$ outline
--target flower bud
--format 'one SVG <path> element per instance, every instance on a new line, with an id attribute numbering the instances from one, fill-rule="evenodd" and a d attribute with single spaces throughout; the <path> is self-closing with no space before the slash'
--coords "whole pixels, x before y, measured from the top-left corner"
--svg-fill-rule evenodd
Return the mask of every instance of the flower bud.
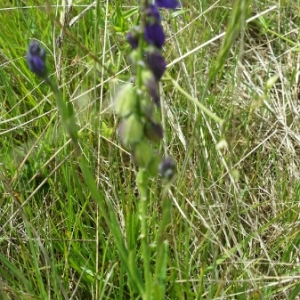
<path id="1" fill-rule="evenodd" d="M 150 120 L 146 122 L 144 126 L 144 132 L 146 137 L 151 141 L 156 142 L 160 141 L 163 137 L 163 130 L 161 125 Z"/>
<path id="2" fill-rule="evenodd" d="M 153 45 L 160 49 L 161 49 L 165 42 L 165 36 L 161 23 L 161 18 L 158 10 L 156 6 L 152 4 L 149 4 L 146 11 L 147 17 L 146 25 L 144 31 L 144 37 L 146 41 L 149 45 Z"/>
<path id="3" fill-rule="evenodd" d="M 122 121 L 119 126 L 118 133 L 120 137 L 123 144 L 127 146 L 131 146 L 140 141 L 143 135 L 143 125 L 138 117 L 134 114 L 132 114 L 127 118 Z"/>
<path id="4" fill-rule="evenodd" d="M 133 50 L 132 50 L 129 55 L 129 58 L 130 62 L 133 66 L 134 67 L 138 64 L 139 58 L 139 53 L 137 49 Z"/>
<path id="5" fill-rule="evenodd" d="M 161 18 L 158 8 L 157 10 L 157 6 L 152 4 L 148 4 L 146 11 L 147 21 L 147 23 L 153 24 L 155 23 L 159 23 L 161 22 Z"/>
<path id="6" fill-rule="evenodd" d="M 149 68 L 152 72 L 156 80 L 159 81 L 163 75 L 166 69 L 166 62 L 164 58 L 161 54 L 159 50 L 158 50 L 153 47 L 149 47 L 147 52 L 146 55 L 146 60 Z"/>
<path id="7" fill-rule="evenodd" d="M 42 48 L 38 42 L 34 40 L 30 42 L 26 56 L 27 63 L 30 70 L 37 75 L 45 79 L 47 78 L 46 59 L 46 52 L 44 48 Z"/>
<path id="8" fill-rule="evenodd" d="M 133 161 L 135 164 L 136 165 L 143 168 L 147 168 L 149 164 L 151 161 L 153 154 L 153 150 L 149 144 L 146 140 L 142 140 L 140 141 L 134 145 L 132 152 L 132 155 Z"/>
<path id="9" fill-rule="evenodd" d="M 160 98 L 158 88 L 158 83 L 150 70 L 145 70 L 142 72 L 142 76 L 143 84 L 146 86 L 149 96 L 151 96 L 155 104 L 159 107 L 160 105 Z"/>
<path id="10" fill-rule="evenodd" d="M 162 27 L 161 24 L 155 23 L 153 24 L 147 24 L 145 27 L 145 31 L 144 36 L 146 41 L 149 45 L 153 45 L 160 49 L 161 49 L 165 42 L 165 35 Z"/>
<path id="11" fill-rule="evenodd" d="M 135 110 L 137 103 L 137 99 L 135 91 L 132 84 L 130 83 L 125 83 L 116 94 L 114 100 L 115 110 L 118 115 L 122 117 L 125 117 L 129 115 Z"/>
<path id="12" fill-rule="evenodd" d="M 173 158 L 169 156 L 170 157 L 165 157 L 159 165 L 158 168 L 160 174 L 163 178 L 168 180 L 169 181 L 173 178 L 176 172 L 176 166 L 175 162 Z"/>
<path id="13" fill-rule="evenodd" d="M 131 45 L 132 49 L 136 49 L 138 47 L 139 37 L 141 33 L 140 31 L 141 31 L 139 26 L 137 26 L 133 28 L 127 33 L 126 38 L 129 44 Z"/>
<path id="14" fill-rule="evenodd" d="M 150 177 L 158 176 L 157 175 L 158 171 L 158 167 L 161 161 L 161 156 L 154 152 L 152 156 L 152 158 L 149 164 L 148 163 L 147 171 Z"/>

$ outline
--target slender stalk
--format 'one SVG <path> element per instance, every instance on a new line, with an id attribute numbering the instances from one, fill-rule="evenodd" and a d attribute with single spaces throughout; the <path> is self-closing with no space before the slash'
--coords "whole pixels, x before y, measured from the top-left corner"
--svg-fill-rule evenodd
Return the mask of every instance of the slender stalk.
<path id="1" fill-rule="evenodd" d="M 137 175 L 136 183 L 139 191 L 140 197 L 139 215 L 141 222 L 141 236 L 140 234 L 142 251 L 145 285 L 145 289 L 144 300 L 150 300 L 151 296 L 152 275 L 150 267 L 150 249 L 148 239 L 147 215 L 148 199 L 148 180 L 146 170 L 142 168 L 140 168 Z M 139 105 L 138 109 L 140 110 L 140 104 L 142 100 L 140 90 L 141 92 L 143 84 L 142 79 L 143 63 L 144 45 L 144 39 L 143 34 L 146 22 L 146 11 L 148 4 L 148 0 L 141 0 L 140 11 L 142 21 L 141 24 L 142 29 L 141 34 L 139 38 L 138 55 L 137 71 L 136 76 L 136 84 L 138 91 L 139 102 L 138 100 Z"/>
<path id="2" fill-rule="evenodd" d="M 147 215 L 148 197 L 148 179 L 145 169 L 140 168 L 136 179 L 137 185 L 140 195 L 140 209 L 141 231 L 141 236 L 140 234 L 142 249 L 143 265 L 144 269 L 145 291 L 145 296 L 144 300 L 151 298 L 151 294 L 152 276 L 150 266 L 150 249 L 147 237 L 148 237 Z"/>
<path id="3" fill-rule="evenodd" d="M 167 227 L 170 221 L 172 202 L 167 196 L 166 190 L 163 198 L 162 213 L 163 213 L 161 221 L 157 238 L 156 253 L 156 266 L 155 270 L 154 283 L 153 282 L 154 288 L 153 288 L 155 295 L 155 299 L 165 299 L 165 289 L 166 269 L 168 249 L 168 244 L 165 238 Z"/>

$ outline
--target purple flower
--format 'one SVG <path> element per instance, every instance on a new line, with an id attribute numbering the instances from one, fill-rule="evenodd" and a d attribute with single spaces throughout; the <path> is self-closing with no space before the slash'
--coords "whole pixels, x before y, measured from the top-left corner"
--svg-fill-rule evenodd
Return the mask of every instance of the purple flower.
<path id="1" fill-rule="evenodd" d="M 147 11 L 147 20 L 145 28 L 144 35 L 146 42 L 150 45 L 154 45 L 158 48 L 161 49 L 165 41 L 165 35 L 163 29 L 161 25 L 161 20 L 159 12 L 156 6 L 155 6 L 151 4 L 151 5 L 148 6 Z"/>
<path id="2" fill-rule="evenodd" d="M 46 59 L 46 53 L 45 49 L 40 46 L 38 42 L 34 40 L 30 42 L 27 53 L 26 54 L 26 58 L 29 69 L 34 73 L 40 77 L 45 78 L 43 79 L 47 78 Z"/>
<path id="3" fill-rule="evenodd" d="M 157 7 L 153 4 L 149 4 L 146 10 L 146 22 L 144 30 L 144 38 L 148 45 L 153 45 L 159 49 L 161 49 L 165 42 L 165 35 L 161 23 L 161 19 L 160 14 Z M 138 47 L 138 43 L 140 32 L 140 27 L 134 27 L 126 36 L 128 42 L 134 50 Z"/>
<path id="4" fill-rule="evenodd" d="M 162 8 L 173 9 L 177 8 L 180 4 L 179 5 L 179 1 L 175 0 L 155 0 L 155 5 Z"/>
<path id="5" fill-rule="evenodd" d="M 147 53 L 146 54 L 146 60 L 149 68 L 152 72 L 156 80 L 159 81 L 163 75 L 166 69 L 166 62 L 164 58 L 161 54 L 160 51 L 158 51 L 154 49 L 155 50 L 151 50 Z"/>
<path id="6" fill-rule="evenodd" d="M 144 36 L 146 41 L 149 45 L 153 45 L 160 49 L 161 49 L 165 42 L 165 35 L 162 27 L 161 24 L 155 23 L 153 24 L 147 24 L 145 28 L 145 31 Z"/>

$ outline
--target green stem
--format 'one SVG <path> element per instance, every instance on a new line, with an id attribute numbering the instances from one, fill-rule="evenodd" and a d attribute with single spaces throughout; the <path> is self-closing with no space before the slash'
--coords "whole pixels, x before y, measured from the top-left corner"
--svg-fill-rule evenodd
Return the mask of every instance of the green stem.
<path id="1" fill-rule="evenodd" d="M 141 235 L 140 233 L 143 262 L 144 273 L 145 289 L 144 300 L 150 300 L 151 298 L 152 275 L 150 265 L 150 248 L 148 240 L 147 214 L 148 202 L 148 179 L 145 168 L 140 168 L 137 175 L 136 181 L 140 196 L 139 215 L 141 223 Z M 146 9 L 148 5 L 148 0 L 141 0 L 140 4 L 141 24 L 141 29 L 139 39 L 138 53 L 137 57 L 138 61 L 136 65 L 136 84 L 139 98 L 137 110 L 140 111 L 141 107 L 142 98 L 140 92 L 143 86 L 142 74 L 144 66 L 144 29 L 147 21 L 146 17 Z"/>
<path id="2" fill-rule="evenodd" d="M 144 300 L 150 300 L 151 296 L 152 276 L 150 268 L 150 249 L 147 237 L 148 237 L 147 217 L 148 195 L 148 179 L 147 175 L 146 170 L 140 168 L 136 179 L 137 185 L 140 195 L 140 209 L 141 231 L 141 236 L 140 234 L 142 249 L 142 253 L 144 270 L 145 290 L 145 296 Z"/>
<path id="3" fill-rule="evenodd" d="M 167 231 L 167 227 L 170 221 L 172 202 L 165 194 L 163 201 L 162 212 L 163 213 L 157 238 L 156 253 L 156 261 L 155 276 L 153 292 L 155 293 L 155 299 L 165 299 L 165 292 L 166 270 L 168 250 L 168 244 L 165 239 L 165 235 Z"/>

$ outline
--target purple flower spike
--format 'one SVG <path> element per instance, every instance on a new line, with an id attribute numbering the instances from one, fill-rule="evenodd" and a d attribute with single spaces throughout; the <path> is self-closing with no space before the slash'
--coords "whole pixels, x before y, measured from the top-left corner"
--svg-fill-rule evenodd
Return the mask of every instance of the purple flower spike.
<path id="1" fill-rule="evenodd" d="M 173 9 L 177 8 L 180 4 L 179 5 L 179 1 L 175 0 L 155 0 L 155 5 L 157 5 L 157 6 L 162 8 Z"/>
<path id="2" fill-rule="evenodd" d="M 155 50 L 154 51 L 150 51 L 146 54 L 146 58 L 149 69 L 151 70 L 156 80 L 159 81 L 162 77 L 166 69 L 166 62 L 164 58 L 159 51 Z"/>
<path id="3" fill-rule="evenodd" d="M 45 79 L 47 78 L 46 59 L 46 52 L 44 48 L 40 47 L 39 43 L 36 41 L 31 41 L 29 45 L 28 50 L 26 54 L 26 58 L 29 69 L 34 73 L 40 77 L 41 77 Z"/>
<path id="4" fill-rule="evenodd" d="M 162 26 L 158 23 L 153 23 L 155 24 L 147 24 L 145 28 L 145 31 L 144 36 L 146 41 L 149 45 L 153 45 L 160 49 L 161 49 L 165 42 L 165 34 L 164 34 Z"/>

